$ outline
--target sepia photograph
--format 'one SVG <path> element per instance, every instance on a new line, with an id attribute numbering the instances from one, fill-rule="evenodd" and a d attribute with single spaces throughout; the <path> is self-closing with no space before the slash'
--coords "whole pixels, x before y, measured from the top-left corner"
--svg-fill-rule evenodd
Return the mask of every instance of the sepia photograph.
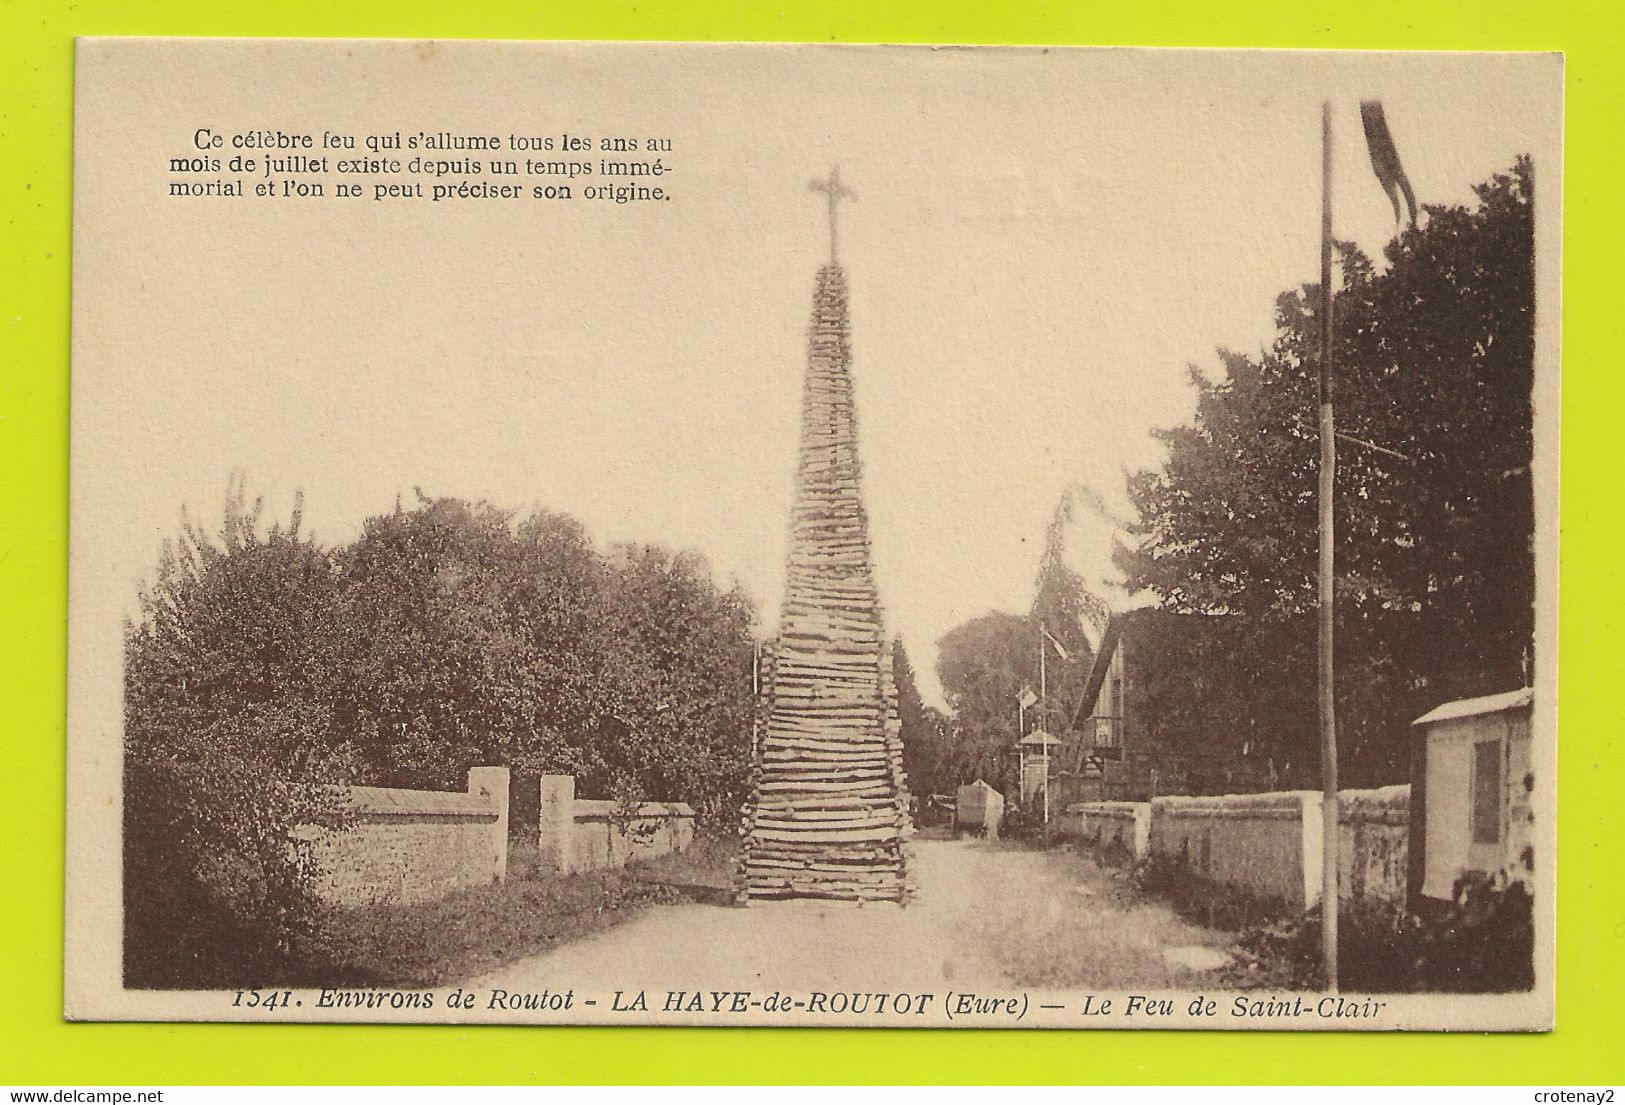
<path id="1" fill-rule="evenodd" d="M 714 44 L 81 38 L 76 55 L 65 1014 L 75 1020 L 1266 1030 L 1550 1030 L 1554 1013 L 1558 431 L 1563 58 L 1553 54 Z"/>

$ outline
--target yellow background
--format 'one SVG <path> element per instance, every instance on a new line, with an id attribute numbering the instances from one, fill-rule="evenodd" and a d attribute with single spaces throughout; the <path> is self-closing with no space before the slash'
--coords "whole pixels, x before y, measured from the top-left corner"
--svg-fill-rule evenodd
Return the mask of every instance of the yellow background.
<path id="1" fill-rule="evenodd" d="M 329 0 L 47 4 L 15 0 L 0 8 L 0 466 L 0 652 L 5 858 L 0 938 L 0 1083 L 20 1085 L 300 1082 L 750 1081 L 1259 1082 L 1349 1081 L 1584 1084 L 1621 1081 L 1617 1033 L 1625 902 L 1617 857 L 1622 831 L 1616 679 L 1620 597 L 1617 420 L 1619 398 L 1622 93 L 1621 19 L 1616 3 L 1429 3 L 1371 0 L 1356 6 L 1187 2 L 1076 4 L 831 0 L 805 4 L 495 1 L 466 12 L 423 0 L 337 4 Z M 64 1024 L 61 1001 L 72 36 L 131 34 L 966 42 L 1358 48 L 1564 50 L 1569 58 L 1565 230 L 1558 1031 L 1546 1036 L 1133 1033 L 691 1030 Z"/>

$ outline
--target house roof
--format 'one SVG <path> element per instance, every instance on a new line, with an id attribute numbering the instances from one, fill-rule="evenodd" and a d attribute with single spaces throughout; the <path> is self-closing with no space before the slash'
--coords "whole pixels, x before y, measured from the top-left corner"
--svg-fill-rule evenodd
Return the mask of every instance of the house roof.
<path id="1" fill-rule="evenodd" d="M 1111 615 L 1094 658 L 1089 677 L 1072 721 L 1072 728 L 1080 729 L 1094 712 L 1111 665 L 1113 655 L 1118 645 L 1124 623 L 1124 617 L 1120 615 Z"/>
<path id="2" fill-rule="evenodd" d="M 1153 607 L 1140 607 L 1132 610 L 1112 613 L 1097 650 L 1083 693 L 1073 715 L 1070 727 L 1075 730 L 1083 729 L 1098 707 L 1101 694 L 1109 676 L 1114 654 L 1125 639 L 1139 647 L 1164 652 L 1173 644 L 1187 649 L 1199 646 L 1218 647 L 1212 639 L 1215 631 L 1235 616 L 1174 611 Z"/>
<path id="3" fill-rule="evenodd" d="M 1514 691 L 1474 698 L 1457 700 L 1445 703 L 1416 719 L 1412 725 L 1423 725 L 1475 716 L 1492 714 L 1531 706 L 1533 701 L 1533 688 L 1527 687 Z"/>

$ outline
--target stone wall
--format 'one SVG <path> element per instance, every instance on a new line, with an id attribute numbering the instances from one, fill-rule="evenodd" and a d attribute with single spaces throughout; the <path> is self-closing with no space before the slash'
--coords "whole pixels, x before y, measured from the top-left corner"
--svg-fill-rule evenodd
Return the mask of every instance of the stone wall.
<path id="1" fill-rule="evenodd" d="M 1320 794 L 1309 791 L 1199 797 L 1168 796 L 1150 802 L 1149 855 L 1209 881 L 1234 888 L 1257 899 L 1277 902 L 1293 910 L 1306 908 L 1318 899 L 1320 879 Z"/>
<path id="2" fill-rule="evenodd" d="M 1108 862 L 1133 864 L 1144 860 L 1149 852 L 1150 803 L 1104 801 L 1071 804 L 1055 819 L 1054 830 L 1058 836 L 1077 840 L 1095 850 L 1100 857 Z"/>
<path id="3" fill-rule="evenodd" d="M 616 802 L 575 798 L 575 779 L 567 775 L 542 776 L 538 847 L 540 869 L 564 874 L 613 867 L 674 852 L 686 851 L 694 839 L 694 815 L 687 803 L 642 803 L 632 818 L 617 817 Z"/>
<path id="4" fill-rule="evenodd" d="M 1339 811 L 1340 832 L 1339 843 L 1340 893 L 1344 900 L 1361 899 L 1399 905 L 1405 903 L 1408 868 L 1410 787 L 1404 783 L 1370 790 L 1348 790 L 1340 792 Z"/>
<path id="5" fill-rule="evenodd" d="M 455 890 L 503 881 L 507 872 L 508 768 L 478 767 L 470 770 L 466 793 L 371 787 L 350 787 L 352 822 L 336 832 L 313 832 L 320 872 L 316 890 L 323 899 L 344 906 L 416 902 L 440 897 Z"/>
<path id="6" fill-rule="evenodd" d="M 1319 902 L 1322 878 L 1322 800 L 1319 791 L 1294 791 L 1212 797 L 1169 797 L 1153 799 L 1149 806 L 1148 855 L 1209 881 L 1298 911 Z M 1339 884 L 1341 897 L 1397 905 L 1405 903 L 1410 788 L 1403 784 L 1372 790 L 1342 791 L 1339 804 Z"/>

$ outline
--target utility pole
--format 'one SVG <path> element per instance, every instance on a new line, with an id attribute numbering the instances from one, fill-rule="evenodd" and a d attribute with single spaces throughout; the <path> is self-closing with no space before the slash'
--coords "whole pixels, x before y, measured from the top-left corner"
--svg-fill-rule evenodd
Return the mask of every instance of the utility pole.
<path id="1" fill-rule="evenodd" d="M 1330 101 L 1322 104 L 1322 171 L 1320 347 L 1318 361 L 1319 465 L 1318 704 L 1322 785 L 1322 955 L 1325 986 L 1334 993 L 1338 987 L 1338 915 L 1340 907 L 1338 857 L 1339 810 L 1337 748 L 1334 690 L 1334 523 L 1333 506 L 1336 460 L 1332 378 L 1333 337 L 1332 232 L 1332 133 Z"/>

